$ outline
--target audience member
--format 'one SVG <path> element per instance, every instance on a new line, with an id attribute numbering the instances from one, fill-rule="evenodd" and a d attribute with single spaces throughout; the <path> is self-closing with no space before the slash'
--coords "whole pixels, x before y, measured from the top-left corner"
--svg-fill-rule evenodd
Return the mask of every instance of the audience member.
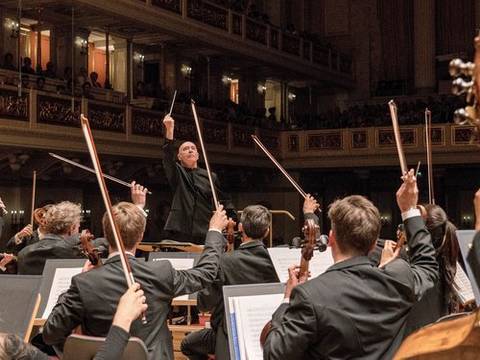
<path id="1" fill-rule="evenodd" d="M 4 62 L 2 67 L 5 69 L 10 70 L 16 71 L 17 69 L 13 62 L 14 60 L 14 58 L 12 54 L 10 53 L 6 53 L 4 56 Z"/>
<path id="2" fill-rule="evenodd" d="M 48 78 L 55 78 L 56 76 L 56 68 L 54 63 L 52 62 L 47 62 L 46 66 L 46 70 L 44 72 L 44 76 Z"/>
<path id="3" fill-rule="evenodd" d="M 21 69 L 22 73 L 35 75 L 35 73 L 34 69 L 32 67 L 32 62 L 30 58 L 29 57 L 25 57 L 23 61 L 23 64 Z"/>
<path id="4" fill-rule="evenodd" d="M 91 85 L 95 88 L 100 88 L 102 87 L 100 83 L 98 81 L 98 73 L 96 72 L 91 72 L 90 75 L 90 79 Z"/>

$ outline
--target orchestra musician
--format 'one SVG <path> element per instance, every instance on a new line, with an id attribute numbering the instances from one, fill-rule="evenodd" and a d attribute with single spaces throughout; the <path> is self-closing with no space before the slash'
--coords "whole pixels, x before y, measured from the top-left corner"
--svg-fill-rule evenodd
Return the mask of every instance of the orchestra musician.
<path id="1" fill-rule="evenodd" d="M 176 271 L 168 261 L 150 262 L 138 261 L 134 256 L 136 248 L 143 236 L 146 220 L 138 207 L 131 203 L 121 202 L 113 207 L 113 215 L 119 230 L 135 280 L 144 292 L 148 306 L 145 325 L 139 319 L 133 322 L 130 329 L 130 334 L 143 340 L 152 359 L 173 359 L 173 349 L 172 338 L 166 322 L 171 302 L 174 297 L 199 291 L 214 281 L 217 273 L 219 257 L 227 245 L 221 231 L 227 226 L 227 217 L 221 205 L 211 218 L 204 248 L 195 267 L 189 270 Z M 112 229 L 106 213 L 102 220 L 104 233 L 110 245 L 110 255 L 103 265 L 73 277 L 69 290 L 61 296 L 46 322 L 43 333 L 43 339 L 46 344 L 62 347 L 69 334 L 80 324 L 83 334 L 94 336 L 106 336 L 115 311 L 115 307 L 126 286 L 126 281 Z"/>
<path id="2" fill-rule="evenodd" d="M 199 154 L 195 144 L 189 141 L 182 143 L 177 151 L 174 144 L 174 131 L 175 123 L 173 118 L 167 114 L 163 121 L 166 130 L 165 137 L 163 164 L 168 182 L 173 192 L 173 198 L 169 214 L 164 229 L 172 240 L 202 244 L 208 229 L 208 222 L 214 208 L 213 203 L 213 198 L 206 169 L 198 167 Z M 223 204 L 228 217 L 236 221 L 236 213 L 229 197 L 219 189 L 218 177 L 212 172 L 213 181 L 220 197 L 219 199 Z"/>
<path id="3" fill-rule="evenodd" d="M 207 359 L 209 354 L 215 354 L 215 359 L 229 359 L 229 350 L 227 330 L 224 313 L 224 303 L 222 286 L 231 285 L 280 282 L 263 241 L 268 236 L 271 222 L 271 214 L 268 209 L 260 205 L 251 205 L 242 210 L 238 227 L 242 238 L 240 246 L 232 252 L 224 253 L 220 258 L 219 271 L 215 283 L 198 293 L 197 297 L 199 309 L 203 311 L 210 311 L 212 315 L 210 320 L 211 328 L 207 328 L 188 334 L 181 343 L 181 352 L 191 360 Z M 314 199 L 309 197 L 305 202 L 304 210 L 311 214 L 318 205 Z"/>
<path id="4" fill-rule="evenodd" d="M 406 319 L 415 299 L 415 286 L 421 286 L 425 289 L 433 287 L 438 277 L 438 267 L 430 235 L 417 208 L 418 190 L 413 168 L 403 178 L 403 182 L 397 193 L 397 202 L 402 215 L 410 249 L 410 264 L 399 257 L 380 269 L 372 264 L 367 255 L 374 246 L 379 234 L 381 225 L 379 211 L 372 203 L 362 196 L 354 195 L 335 201 L 330 207 L 328 214 L 332 224 L 329 241 L 335 263 L 323 274 L 309 281 L 304 278 L 298 279 L 298 269 L 291 267 L 285 293 L 285 300 L 272 316 L 272 327 L 266 338 L 264 349 L 264 359 L 268 359 L 367 358 L 376 359 L 391 358 L 402 341 Z"/>
<path id="5" fill-rule="evenodd" d="M 81 220 L 81 209 L 79 205 L 68 201 L 64 201 L 54 205 L 49 206 L 42 219 L 43 223 L 42 228 L 45 232 L 40 241 L 34 243 L 22 249 L 18 254 L 18 274 L 23 275 L 41 275 L 47 259 L 61 259 L 84 258 L 80 252 L 69 239 L 73 236 L 78 234 Z"/>

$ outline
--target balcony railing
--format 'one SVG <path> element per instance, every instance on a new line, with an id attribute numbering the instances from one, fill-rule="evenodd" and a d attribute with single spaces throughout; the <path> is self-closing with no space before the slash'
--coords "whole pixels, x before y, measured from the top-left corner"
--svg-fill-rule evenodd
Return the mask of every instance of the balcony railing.
<path id="1" fill-rule="evenodd" d="M 28 89 L 19 98 L 16 87 L 0 84 L 0 126 L 10 134 L 18 132 L 18 147 L 34 143 L 40 134 L 40 139 L 51 139 L 36 146 L 47 148 L 51 146 L 67 150 L 84 149 L 80 134 L 79 116 L 80 112 L 88 114 L 92 126 L 100 140 L 111 142 L 117 146 L 116 153 L 128 156 L 152 156 L 163 135 L 163 112 L 78 97 L 73 103 L 68 96 Z M 212 152 L 223 156 L 230 155 L 247 156 L 250 160 L 252 155 L 265 160 L 262 153 L 256 149 L 251 139 L 251 134 L 256 134 L 273 153 L 288 166 L 297 166 L 306 162 L 315 167 L 323 167 L 348 166 L 348 160 L 352 166 L 379 164 L 378 161 L 394 165 L 398 162 L 392 127 L 314 130 L 304 131 L 280 131 L 263 129 L 212 120 L 214 112 L 209 109 L 199 107 L 198 110 L 206 144 Z M 478 157 L 471 154 L 478 154 L 478 148 L 470 143 L 472 127 L 466 126 L 459 126 L 451 124 L 434 124 L 432 128 L 432 145 L 436 160 L 449 158 L 451 162 L 462 153 L 470 153 L 464 157 L 465 161 L 478 161 Z M 400 133 L 408 160 L 412 155 L 422 160 L 425 151 L 423 126 L 403 126 Z M 183 112 L 179 105 L 174 114 L 178 125 L 176 129 L 176 138 L 183 140 L 196 140 L 197 136 L 195 126 L 187 106 Z M 5 135 L 0 140 L 2 144 L 12 144 L 11 138 Z M 62 145 L 50 145 L 56 141 L 60 141 Z M 139 148 L 138 152 L 132 153 L 134 148 Z"/>
<path id="2" fill-rule="evenodd" d="M 247 41 L 266 46 L 267 48 L 277 50 L 300 60 L 327 67 L 331 70 L 350 75 L 352 74 L 352 60 L 350 56 L 336 52 L 329 48 L 311 41 L 308 39 L 288 33 L 272 25 L 258 21 L 248 16 L 236 12 L 205 0 L 151 0 L 152 6 L 175 13 L 184 18 L 191 19 L 224 31 L 233 35 L 238 36 Z"/>

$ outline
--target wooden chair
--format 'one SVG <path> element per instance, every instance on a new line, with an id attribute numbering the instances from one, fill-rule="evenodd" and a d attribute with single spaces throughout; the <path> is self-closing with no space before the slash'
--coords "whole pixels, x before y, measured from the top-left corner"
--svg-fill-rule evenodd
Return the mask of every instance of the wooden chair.
<path id="1" fill-rule="evenodd" d="M 105 343 L 105 338 L 81 335 L 73 334 L 67 338 L 65 345 L 62 360 L 92 360 L 101 347 Z M 148 352 L 146 347 L 141 339 L 135 337 L 131 337 L 128 342 L 123 354 L 122 360 L 148 360 Z"/>

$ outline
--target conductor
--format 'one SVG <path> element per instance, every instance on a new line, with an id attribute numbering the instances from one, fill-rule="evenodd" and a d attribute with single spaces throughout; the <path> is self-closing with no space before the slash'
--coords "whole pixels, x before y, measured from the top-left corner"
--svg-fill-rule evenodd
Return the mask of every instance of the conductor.
<path id="1" fill-rule="evenodd" d="M 213 197 L 209 183 L 207 170 L 198 167 L 199 154 L 196 146 L 193 142 L 187 141 L 181 144 L 177 151 L 174 144 L 174 132 L 175 120 L 168 114 L 163 121 L 166 131 L 165 135 L 166 141 L 163 147 L 164 154 L 163 165 L 167 179 L 173 193 L 173 198 L 169 214 L 165 224 L 164 229 L 172 240 L 203 244 L 208 230 L 209 220 L 214 209 Z M 227 216 L 236 220 L 236 214 L 230 198 L 220 190 L 217 175 L 212 173 L 213 180 L 219 199 L 227 212 Z"/>

